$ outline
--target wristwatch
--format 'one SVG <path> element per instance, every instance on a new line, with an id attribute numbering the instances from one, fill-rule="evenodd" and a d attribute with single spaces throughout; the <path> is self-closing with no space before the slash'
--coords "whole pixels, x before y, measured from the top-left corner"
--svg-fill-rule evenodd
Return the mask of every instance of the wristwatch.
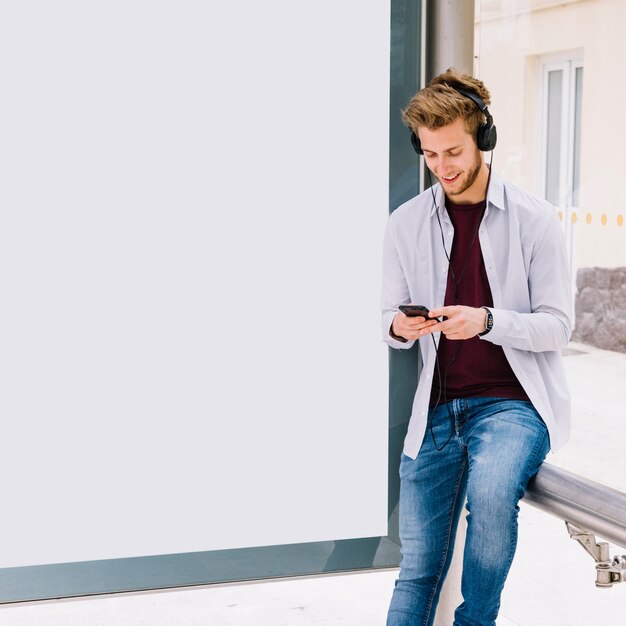
<path id="1" fill-rule="evenodd" d="M 483 306 L 482 308 L 486 311 L 487 315 L 485 321 L 485 331 L 478 333 L 478 336 L 483 336 L 490 332 L 493 327 L 494 320 L 493 319 L 493 315 L 488 307 Z"/>

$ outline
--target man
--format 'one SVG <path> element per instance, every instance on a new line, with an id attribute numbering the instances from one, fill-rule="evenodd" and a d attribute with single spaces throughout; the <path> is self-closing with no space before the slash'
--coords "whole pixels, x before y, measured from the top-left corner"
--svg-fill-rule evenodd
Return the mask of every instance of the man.
<path id="1" fill-rule="evenodd" d="M 409 349 L 418 339 L 423 363 L 400 463 L 400 535 L 403 559 L 388 613 L 387 626 L 431 625 L 452 554 L 457 525 L 466 496 L 468 515 L 462 579 L 463 603 L 456 609 L 454 626 L 495 626 L 503 587 L 516 549 L 518 503 L 549 450 L 561 447 L 569 436 L 569 396 L 560 354 L 571 336 L 572 300 L 563 238 L 554 207 L 500 179 L 485 163 L 481 150 L 493 150 L 497 136 L 487 108 L 491 99 L 483 82 L 450 69 L 438 76 L 414 96 L 403 115 L 416 148 L 439 183 L 398 208 L 389 218 L 384 245 L 382 317 L 384 339 L 392 348 Z M 406 315 L 399 308 L 410 303 L 430 308 L 429 315 Z"/>

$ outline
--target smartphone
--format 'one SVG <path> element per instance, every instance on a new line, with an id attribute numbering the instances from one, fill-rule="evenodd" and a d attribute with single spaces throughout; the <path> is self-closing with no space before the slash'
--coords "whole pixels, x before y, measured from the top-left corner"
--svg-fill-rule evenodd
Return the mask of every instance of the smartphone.
<path id="1" fill-rule="evenodd" d="M 429 309 L 422 305 L 416 305 L 410 304 L 408 305 L 400 305 L 399 308 L 407 317 L 415 317 L 420 316 L 424 317 L 428 319 Z"/>
<path id="2" fill-rule="evenodd" d="M 445 316 L 440 318 L 429 318 L 429 309 L 422 305 L 415 305 L 412 304 L 408 305 L 400 305 L 399 308 L 407 317 L 414 317 L 421 316 L 427 319 L 431 319 L 435 320 L 439 322 L 444 321 L 447 319 Z"/>

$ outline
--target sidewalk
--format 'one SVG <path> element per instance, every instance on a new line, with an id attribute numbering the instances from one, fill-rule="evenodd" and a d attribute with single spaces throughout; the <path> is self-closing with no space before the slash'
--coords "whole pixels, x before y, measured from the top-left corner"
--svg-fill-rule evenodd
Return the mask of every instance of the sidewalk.
<path id="1" fill-rule="evenodd" d="M 82 600 L 69 600 L 0 607 L 0 626 L 295 626 L 302 625 L 335 626 L 383 626 L 397 570 L 224 585 L 174 591 L 121 595 Z M 626 623 L 626 583 L 607 589 L 596 589 L 594 562 L 578 544 L 570 539 L 563 522 L 523 503 L 520 515 L 520 535 L 518 549 L 504 593 L 498 626 L 593 626 L 600 623 L 615 624 Z M 556 454 L 550 454 L 547 462 L 626 492 L 626 420 L 624 408 L 626 397 L 626 355 L 571 343 L 565 363 L 573 398 L 573 429 L 570 443 Z M 611 556 L 626 553 L 626 548 L 611 546 Z"/>

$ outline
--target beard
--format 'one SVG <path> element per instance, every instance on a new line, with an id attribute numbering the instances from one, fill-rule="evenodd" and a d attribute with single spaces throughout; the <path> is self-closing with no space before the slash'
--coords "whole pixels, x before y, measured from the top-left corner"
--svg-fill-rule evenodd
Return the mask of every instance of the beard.
<path id="1" fill-rule="evenodd" d="M 459 182 L 459 187 L 452 189 L 446 189 L 445 181 L 438 179 L 446 191 L 446 195 L 451 196 L 456 196 L 461 194 L 468 190 L 473 185 L 477 179 L 481 170 L 483 163 L 479 150 L 477 148 L 475 155 L 475 159 L 464 178 Z"/>

